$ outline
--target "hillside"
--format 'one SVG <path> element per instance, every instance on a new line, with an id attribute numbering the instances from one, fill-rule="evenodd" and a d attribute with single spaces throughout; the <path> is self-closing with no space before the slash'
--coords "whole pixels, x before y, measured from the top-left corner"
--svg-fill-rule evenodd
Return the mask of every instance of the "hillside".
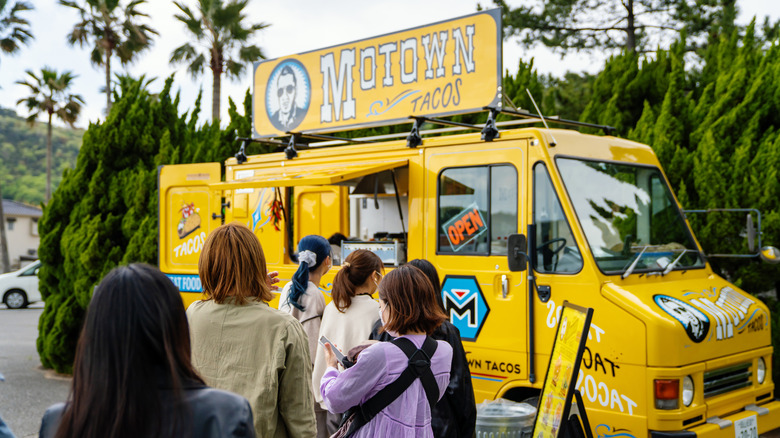
<path id="1" fill-rule="evenodd" d="M 37 205 L 44 201 L 46 182 L 46 123 L 38 121 L 33 128 L 26 123 L 25 119 L 17 114 L 14 110 L 0 107 L 0 171 L 0 181 L 4 198 Z M 75 168 L 84 130 L 61 128 L 54 126 L 52 133 L 52 192 L 62 180 L 62 173 L 67 168 Z"/>

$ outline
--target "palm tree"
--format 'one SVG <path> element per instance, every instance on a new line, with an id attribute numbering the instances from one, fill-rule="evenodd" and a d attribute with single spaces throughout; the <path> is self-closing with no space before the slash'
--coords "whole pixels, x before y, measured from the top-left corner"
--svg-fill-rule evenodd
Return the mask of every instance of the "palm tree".
<path id="1" fill-rule="evenodd" d="M 17 1 L 10 9 L 6 9 L 9 5 L 8 0 L 0 0 L 0 51 L 7 54 L 13 54 L 19 50 L 22 44 L 27 44 L 33 37 L 30 31 L 30 23 L 19 16 L 19 12 L 29 11 L 33 10 L 32 4 L 22 1 Z"/>
<path id="2" fill-rule="evenodd" d="M 78 43 L 80 47 L 87 45 L 94 45 L 91 55 L 91 62 L 97 66 L 104 66 L 105 72 L 106 114 L 110 113 L 111 103 L 111 58 L 116 55 L 123 66 L 133 61 L 139 53 L 151 47 L 153 34 L 158 36 L 158 32 L 145 24 L 138 23 L 141 18 L 149 16 L 139 11 L 137 7 L 147 0 L 131 0 L 124 6 L 120 6 L 120 0 L 84 0 L 83 6 L 74 1 L 60 0 L 61 5 L 71 7 L 79 11 L 81 18 L 68 36 L 68 41 L 72 46 Z"/>
<path id="3" fill-rule="evenodd" d="M 84 101 L 80 95 L 69 93 L 68 89 L 72 84 L 72 80 L 76 77 L 69 71 L 59 74 L 51 68 L 43 67 L 40 77 L 30 70 L 25 70 L 28 77 L 26 81 L 19 81 L 15 83 L 29 87 L 31 93 L 28 97 L 17 100 L 17 105 L 24 104 L 30 114 L 26 121 L 33 125 L 40 114 L 45 113 L 48 117 L 47 144 L 47 168 L 46 203 L 50 200 L 51 192 L 52 144 L 52 118 L 55 116 L 72 127 L 77 119 Z"/>
<path id="4" fill-rule="evenodd" d="M 198 16 L 188 7 L 177 1 L 173 3 L 184 13 L 175 15 L 177 19 L 185 24 L 187 29 L 201 46 L 200 50 L 190 43 L 186 43 L 174 50 L 170 60 L 170 64 L 188 63 L 188 71 L 194 78 L 203 73 L 207 57 L 213 77 L 212 104 L 212 121 L 218 121 L 220 113 L 221 77 L 224 72 L 228 78 L 239 78 L 244 69 L 245 63 L 251 62 L 265 58 L 260 48 L 254 45 L 249 45 L 248 40 L 258 31 L 269 26 L 263 23 L 244 26 L 246 16 L 243 12 L 249 0 L 231 0 L 225 4 L 220 0 L 198 0 L 197 10 Z"/>

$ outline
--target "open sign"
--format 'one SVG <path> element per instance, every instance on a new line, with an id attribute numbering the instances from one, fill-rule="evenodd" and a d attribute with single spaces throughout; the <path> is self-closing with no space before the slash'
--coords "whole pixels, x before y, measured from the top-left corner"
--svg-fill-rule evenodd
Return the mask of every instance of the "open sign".
<path id="1" fill-rule="evenodd" d="M 486 222 L 480 212 L 476 203 L 475 202 L 457 214 L 443 225 L 442 227 L 453 250 L 458 251 L 464 246 L 483 233 L 488 229 Z"/>

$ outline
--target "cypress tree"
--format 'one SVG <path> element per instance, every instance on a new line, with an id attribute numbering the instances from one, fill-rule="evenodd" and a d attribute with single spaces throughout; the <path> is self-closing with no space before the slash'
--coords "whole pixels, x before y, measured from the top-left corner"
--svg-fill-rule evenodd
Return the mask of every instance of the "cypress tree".
<path id="1" fill-rule="evenodd" d="M 47 304 L 39 321 L 38 351 L 43 365 L 61 372 L 71 372 L 79 331 L 95 285 L 116 265 L 134 262 L 156 264 L 158 239 L 157 170 L 160 165 L 196 160 L 223 161 L 238 150 L 236 135 L 249 136 L 249 117 L 240 115 L 231 100 L 231 122 L 224 132 L 211 123 L 197 128 L 200 99 L 190 115 L 179 115 L 177 109 L 180 98 L 171 96 L 172 78 L 168 79 L 158 96 L 147 91 L 151 81 L 120 77 L 120 86 L 110 113 L 105 122 L 91 125 L 85 133 L 76 168 L 66 173 L 40 221 L 41 249 L 40 290 Z M 245 112 L 251 110 L 251 99 L 247 98 L 244 105 Z"/>

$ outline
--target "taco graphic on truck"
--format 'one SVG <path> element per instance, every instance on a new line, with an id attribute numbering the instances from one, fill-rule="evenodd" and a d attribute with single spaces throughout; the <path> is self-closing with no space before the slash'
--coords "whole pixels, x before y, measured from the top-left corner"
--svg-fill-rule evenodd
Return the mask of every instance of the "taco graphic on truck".
<path id="1" fill-rule="evenodd" d="M 182 216 L 177 225 L 177 234 L 181 240 L 199 228 L 201 224 L 201 219 L 198 213 L 199 209 L 196 208 L 194 202 L 189 204 L 184 204 L 180 210 Z"/>

